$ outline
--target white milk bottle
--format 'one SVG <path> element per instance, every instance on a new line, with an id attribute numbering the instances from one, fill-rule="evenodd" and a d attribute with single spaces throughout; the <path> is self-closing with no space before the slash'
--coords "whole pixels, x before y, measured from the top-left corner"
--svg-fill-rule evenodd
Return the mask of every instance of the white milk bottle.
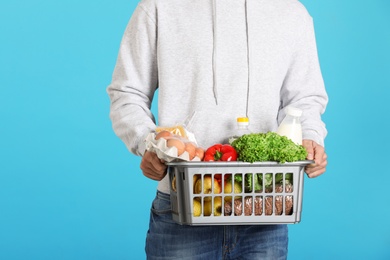
<path id="1" fill-rule="evenodd" d="M 232 144 L 232 142 L 241 136 L 245 134 L 250 134 L 251 132 L 249 128 L 249 118 L 247 117 L 238 117 L 237 120 L 237 125 L 236 134 L 233 136 L 229 138 L 228 142 L 231 144 Z"/>
<path id="2" fill-rule="evenodd" d="M 278 128 L 277 133 L 280 135 L 285 136 L 292 140 L 293 142 L 297 144 L 302 145 L 302 129 L 300 121 L 300 118 L 302 114 L 302 110 L 299 109 L 294 107 L 290 106 L 286 108 L 286 115 L 285 117 Z"/>

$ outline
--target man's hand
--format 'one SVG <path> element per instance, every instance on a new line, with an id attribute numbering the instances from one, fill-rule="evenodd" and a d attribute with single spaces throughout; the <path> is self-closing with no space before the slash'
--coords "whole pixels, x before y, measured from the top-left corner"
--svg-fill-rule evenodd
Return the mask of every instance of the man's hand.
<path id="1" fill-rule="evenodd" d="M 140 167 L 144 175 L 150 179 L 159 181 L 163 179 L 165 177 L 166 173 L 167 166 L 165 165 L 163 160 L 159 159 L 155 153 L 149 151 L 145 151 L 145 153 L 143 157 L 141 162 Z"/>
<path id="2" fill-rule="evenodd" d="M 317 177 L 325 172 L 327 164 L 327 155 L 325 152 L 324 147 L 311 140 L 303 140 L 302 144 L 306 149 L 308 153 L 307 159 L 309 160 L 313 160 L 316 162 L 313 164 L 307 165 L 305 168 L 305 172 L 307 173 L 308 177 L 312 178 Z"/>

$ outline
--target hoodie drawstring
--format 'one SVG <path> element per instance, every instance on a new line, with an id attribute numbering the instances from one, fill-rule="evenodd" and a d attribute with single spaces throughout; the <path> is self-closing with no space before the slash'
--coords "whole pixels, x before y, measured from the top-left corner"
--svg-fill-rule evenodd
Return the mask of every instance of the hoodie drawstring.
<path id="1" fill-rule="evenodd" d="M 249 99 L 250 81 L 250 57 L 249 34 L 248 15 L 247 0 L 245 0 L 245 16 L 246 30 L 246 34 L 247 52 L 247 91 L 246 110 L 246 117 L 250 118 L 249 117 Z"/>
<path id="2" fill-rule="evenodd" d="M 218 101 L 217 82 L 217 63 L 216 65 L 217 59 L 217 19 L 216 0 L 213 0 L 213 57 L 212 61 L 213 71 L 213 91 L 216 104 L 217 105 L 218 105 Z"/>
<path id="3" fill-rule="evenodd" d="M 217 105 L 218 105 L 218 101 L 217 78 L 217 11 L 216 0 L 213 0 L 213 55 L 212 59 L 213 73 L 213 91 L 216 104 Z M 246 117 L 248 117 L 249 111 L 249 101 L 250 79 L 250 55 L 249 32 L 248 15 L 247 0 L 245 0 L 245 24 L 246 28 L 247 60 L 247 70 L 248 68 L 247 77 L 248 77 L 247 82 L 247 88 L 246 109 Z"/>

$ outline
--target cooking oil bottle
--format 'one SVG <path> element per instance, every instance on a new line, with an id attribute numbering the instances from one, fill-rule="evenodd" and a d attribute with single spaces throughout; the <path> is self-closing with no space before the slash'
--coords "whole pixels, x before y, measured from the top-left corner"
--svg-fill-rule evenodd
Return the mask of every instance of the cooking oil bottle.
<path id="1" fill-rule="evenodd" d="M 232 144 L 232 142 L 241 136 L 245 134 L 250 134 L 251 132 L 251 130 L 249 128 L 249 118 L 247 117 L 239 117 L 236 119 L 237 125 L 236 134 L 228 139 L 229 144 Z"/>

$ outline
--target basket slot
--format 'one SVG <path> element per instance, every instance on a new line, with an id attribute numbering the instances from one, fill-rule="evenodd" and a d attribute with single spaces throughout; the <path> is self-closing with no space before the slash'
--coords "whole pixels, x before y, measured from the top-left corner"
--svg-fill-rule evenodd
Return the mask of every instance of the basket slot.
<path id="1" fill-rule="evenodd" d="M 285 174 L 285 192 L 288 193 L 293 193 L 294 191 L 294 181 L 293 183 L 294 178 L 294 174 L 290 172 Z"/>
<path id="2" fill-rule="evenodd" d="M 274 209 L 275 215 L 280 215 L 278 216 L 282 215 L 284 210 L 283 209 L 283 196 L 279 195 L 277 195 L 273 198 L 275 198 L 275 202 Z"/>
<path id="3" fill-rule="evenodd" d="M 264 215 L 263 214 L 263 196 L 257 196 L 256 195 L 254 204 L 255 206 L 255 215 L 258 216 Z"/>
<path id="4" fill-rule="evenodd" d="M 292 195 L 289 195 L 285 196 L 285 215 L 292 215 L 294 211 L 294 206 L 293 208 L 294 202 L 293 197 Z"/>

